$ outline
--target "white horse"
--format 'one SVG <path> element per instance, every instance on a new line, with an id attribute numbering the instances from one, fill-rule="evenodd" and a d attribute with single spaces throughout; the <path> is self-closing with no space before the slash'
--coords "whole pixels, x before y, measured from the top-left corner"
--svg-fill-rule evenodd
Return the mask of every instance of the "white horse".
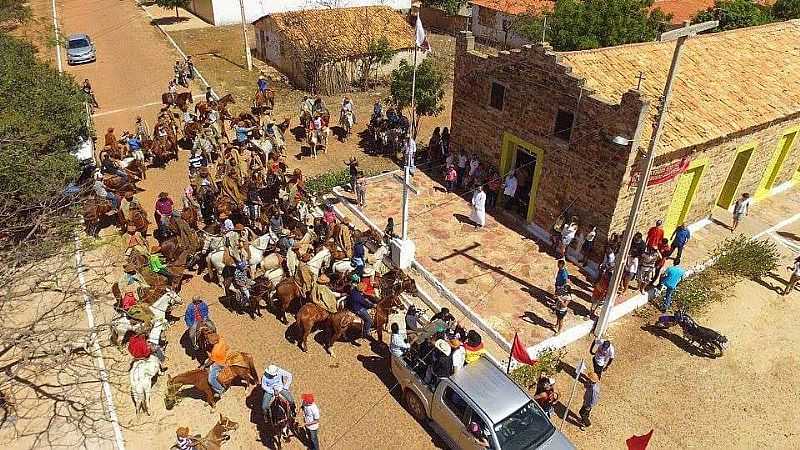
<path id="1" fill-rule="evenodd" d="M 124 315 L 121 315 L 111 321 L 111 342 L 118 347 L 122 345 L 128 333 L 131 332 L 134 334 L 140 334 L 146 331 L 145 323 L 133 321 Z"/>
<path id="2" fill-rule="evenodd" d="M 355 117 L 352 111 L 347 110 L 343 110 L 340 114 L 340 127 L 343 129 L 344 133 L 343 141 L 347 139 L 350 134 L 355 121 Z"/>
<path id="3" fill-rule="evenodd" d="M 389 248 L 386 244 L 382 244 L 373 252 L 365 252 L 365 267 L 372 267 L 376 272 L 380 274 L 382 268 L 377 266 L 382 266 L 384 258 L 388 255 Z M 353 270 L 350 259 L 335 261 L 332 265 L 333 272 L 340 274 Z"/>
<path id="4" fill-rule="evenodd" d="M 317 147 L 322 147 L 323 152 L 327 152 L 328 140 L 330 134 L 330 130 L 328 127 L 324 127 L 319 130 L 309 130 L 308 135 L 307 141 L 311 151 L 312 156 L 315 158 L 317 157 Z"/>
<path id="5" fill-rule="evenodd" d="M 160 365 L 157 356 L 151 355 L 146 359 L 138 360 L 134 362 L 129 373 L 131 392 L 137 416 L 140 410 L 144 411 L 148 415 L 150 415 L 150 395 L 152 387 L 152 379 L 159 371 Z"/>
<path id="6" fill-rule="evenodd" d="M 331 259 L 332 259 L 330 251 L 328 248 L 323 246 L 321 250 L 318 252 L 306 263 L 316 279 L 320 273 L 327 271 L 331 264 Z"/>
<path id="7" fill-rule="evenodd" d="M 166 319 L 166 314 L 171 306 L 178 304 L 182 304 L 183 302 L 180 296 L 176 292 L 169 288 L 167 288 L 165 293 L 157 300 L 150 305 L 150 309 L 156 319 Z"/>

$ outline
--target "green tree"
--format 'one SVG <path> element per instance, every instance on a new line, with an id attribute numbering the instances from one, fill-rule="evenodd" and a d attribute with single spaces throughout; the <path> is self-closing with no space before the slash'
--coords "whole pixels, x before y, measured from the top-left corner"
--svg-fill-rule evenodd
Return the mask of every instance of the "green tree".
<path id="1" fill-rule="evenodd" d="M 756 3 L 752 0 L 716 0 L 714 5 L 707 10 L 699 13 L 692 19 L 692 23 L 697 23 L 714 20 L 719 21 L 719 25 L 711 32 L 722 31 L 765 24 L 775 21 L 774 20 L 769 6 L 763 6 Z"/>
<path id="2" fill-rule="evenodd" d="M 466 4 L 468 0 L 423 0 L 422 3 L 425 6 L 436 8 L 444 10 L 447 14 L 452 15 L 456 15 L 462 7 Z"/>
<path id="3" fill-rule="evenodd" d="M 774 17 L 783 20 L 787 20 L 800 18 L 800 0 L 779 0 L 772 6 L 772 13 Z"/>
<path id="4" fill-rule="evenodd" d="M 373 69 L 375 70 L 377 79 L 378 69 L 383 65 L 388 64 L 396 53 L 396 51 L 392 49 L 386 36 L 379 36 L 381 37 L 369 41 L 368 45 L 367 54 L 361 59 L 362 63 L 362 89 L 368 89 L 368 83 L 370 75 Z"/>
<path id="5" fill-rule="evenodd" d="M 557 0 L 552 14 L 547 17 L 546 39 L 557 51 L 568 51 L 589 49 L 655 40 L 665 30 L 671 18 L 659 9 L 651 9 L 654 0 Z M 542 35 L 543 17 L 529 14 L 515 23 L 515 32 L 533 41 L 540 42 Z"/>
<path id="6" fill-rule="evenodd" d="M 189 3 L 189 0 L 155 0 L 155 4 L 162 8 L 166 9 L 170 9 L 175 8 L 176 18 L 180 18 L 179 13 L 179 8 L 183 8 L 186 9 Z"/>
<path id="7" fill-rule="evenodd" d="M 421 63 L 417 65 L 415 98 L 416 110 L 416 122 L 413 129 L 418 130 L 419 121 L 422 116 L 435 116 L 442 112 L 444 108 L 442 102 L 444 95 L 445 75 L 436 67 L 431 58 L 427 58 Z M 391 72 L 390 99 L 391 103 L 401 111 L 411 105 L 412 91 L 413 65 L 403 60 L 397 68 Z"/>

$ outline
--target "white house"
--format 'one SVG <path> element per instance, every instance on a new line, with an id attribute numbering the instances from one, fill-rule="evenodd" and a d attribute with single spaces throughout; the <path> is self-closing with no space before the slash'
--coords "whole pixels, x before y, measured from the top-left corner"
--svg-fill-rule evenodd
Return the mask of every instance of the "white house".
<path id="1" fill-rule="evenodd" d="M 363 6 L 388 6 L 397 10 L 409 10 L 411 6 L 411 0 L 243 0 L 246 20 L 249 24 L 264 16 L 276 13 L 314 9 L 324 9 Z M 240 0 L 189 0 L 188 10 L 210 23 L 215 25 L 241 24 Z"/>
<path id="2" fill-rule="evenodd" d="M 516 47 L 531 43 L 529 40 L 514 33 L 513 29 L 518 16 L 522 14 L 539 14 L 552 11 L 556 0 L 469 0 L 472 7 L 471 18 L 471 29 L 474 36 L 479 40 L 505 48 Z"/>

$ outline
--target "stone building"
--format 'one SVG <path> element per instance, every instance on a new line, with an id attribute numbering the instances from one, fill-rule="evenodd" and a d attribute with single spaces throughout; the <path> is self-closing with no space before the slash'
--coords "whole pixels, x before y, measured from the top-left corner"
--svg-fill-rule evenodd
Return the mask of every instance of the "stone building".
<path id="1" fill-rule="evenodd" d="M 517 47 L 530 43 L 528 39 L 515 33 L 514 29 L 520 17 L 527 15 L 535 16 L 552 12 L 556 0 L 468 0 L 471 7 L 471 31 L 479 41 L 492 45 L 496 45 L 504 48 L 511 47 Z"/>
<path id="2" fill-rule="evenodd" d="M 596 225 L 600 236 L 624 230 L 638 178 L 641 158 L 648 146 L 675 42 L 652 42 L 585 51 L 556 53 L 546 45 L 527 46 L 494 56 L 476 53 L 471 32 L 460 34 L 457 44 L 451 138 L 455 149 L 475 152 L 505 175 L 514 167 L 521 174 L 518 193 L 522 216 L 540 234 L 546 233 L 565 210 L 579 217 L 583 226 Z M 800 21 L 791 21 L 692 37 L 685 45 L 667 119 L 656 153 L 651 181 L 646 194 L 638 228 L 644 231 L 657 219 L 663 219 L 668 234 L 680 223 L 692 224 L 709 218 L 716 208 L 729 208 L 742 191 L 752 193 L 757 200 L 780 191 L 797 179 L 800 151 L 793 149 L 800 122 Z"/>
<path id="3" fill-rule="evenodd" d="M 403 15 L 386 6 L 368 6 L 366 7 L 341 8 L 278 13 L 265 16 L 253 22 L 256 36 L 256 55 L 288 76 L 295 87 L 317 93 L 328 94 L 351 90 L 353 84 L 361 80 L 366 70 L 371 70 L 370 78 L 385 77 L 404 59 L 413 60 L 414 30 Z M 394 55 L 388 63 L 379 65 L 370 60 L 374 48 L 383 40 Z M 417 59 L 425 57 L 420 51 Z"/>

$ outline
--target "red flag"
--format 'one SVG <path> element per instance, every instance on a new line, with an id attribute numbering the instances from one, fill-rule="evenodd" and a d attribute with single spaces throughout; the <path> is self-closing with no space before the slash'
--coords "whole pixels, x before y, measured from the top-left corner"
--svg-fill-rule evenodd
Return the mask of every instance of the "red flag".
<path id="1" fill-rule="evenodd" d="M 511 356 L 516 360 L 520 362 L 525 364 L 532 365 L 538 361 L 535 359 L 531 358 L 526 348 L 519 338 L 516 333 L 514 339 L 512 346 Z"/>
<path id="2" fill-rule="evenodd" d="M 635 435 L 627 439 L 626 442 L 628 450 L 646 450 L 653 433 L 652 429 L 648 433 L 642 436 L 637 436 Z"/>

